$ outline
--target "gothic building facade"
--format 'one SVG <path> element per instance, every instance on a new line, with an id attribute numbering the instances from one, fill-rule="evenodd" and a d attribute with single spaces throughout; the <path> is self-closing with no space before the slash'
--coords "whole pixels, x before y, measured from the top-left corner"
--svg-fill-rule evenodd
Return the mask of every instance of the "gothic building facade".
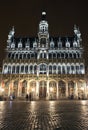
<path id="1" fill-rule="evenodd" d="M 85 75 L 85 62 L 83 52 L 84 54 L 84 52 L 80 30 L 75 25 L 74 28 L 74 32 L 73 36 L 66 36 L 51 37 L 49 34 L 48 27 L 49 25 L 46 19 L 46 12 L 42 12 L 42 18 L 39 24 L 38 36 L 36 37 L 15 37 L 15 33 L 14 26 L 12 29 L 9 33 L 7 42 L 7 46 L 6 50 L 7 54 L 6 57 L 3 61 L 3 65 L 1 77 L 1 85 L 4 89 L 3 94 L 8 97 L 12 94 L 13 94 L 17 97 L 25 97 L 25 95 L 31 93 L 33 99 L 48 99 L 46 100 L 53 99 L 62 99 L 70 97 L 72 95 L 76 98 L 80 97 L 81 98 L 87 98 L 87 94 L 88 95 Z"/>

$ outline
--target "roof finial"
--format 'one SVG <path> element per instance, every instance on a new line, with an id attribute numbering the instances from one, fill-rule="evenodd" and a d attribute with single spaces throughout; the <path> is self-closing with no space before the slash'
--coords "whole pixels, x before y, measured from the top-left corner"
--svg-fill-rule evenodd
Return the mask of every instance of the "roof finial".
<path id="1" fill-rule="evenodd" d="M 45 20 L 46 18 L 46 12 L 44 10 L 42 13 L 42 20 Z"/>

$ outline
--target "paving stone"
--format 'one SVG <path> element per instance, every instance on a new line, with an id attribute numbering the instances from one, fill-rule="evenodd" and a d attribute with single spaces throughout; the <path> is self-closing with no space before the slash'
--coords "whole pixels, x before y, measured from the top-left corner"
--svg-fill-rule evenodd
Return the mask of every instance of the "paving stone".
<path id="1" fill-rule="evenodd" d="M 87 130 L 88 128 L 88 101 L 86 100 L 81 101 L 73 100 L 59 100 L 57 101 L 33 101 L 29 102 L 23 101 L 4 101 L 0 102 L 0 130 Z"/>

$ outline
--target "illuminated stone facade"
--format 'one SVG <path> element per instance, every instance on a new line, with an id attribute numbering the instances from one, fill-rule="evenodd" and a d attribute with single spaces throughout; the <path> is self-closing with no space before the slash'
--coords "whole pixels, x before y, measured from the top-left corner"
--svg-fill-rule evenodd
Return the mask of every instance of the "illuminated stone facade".
<path id="1" fill-rule="evenodd" d="M 9 33 L 7 43 L 7 49 L 6 47 L 7 54 L 6 58 L 3 61 L 3 65 L 1 77 L 1 85 L 4 89 L 3 95 L 7 96 L 14 95 L 17 97 L 25 97 L 26 94 L 30 94 L 31 93 L 33 99 L 62 99 L 67 98 L 72 96 L 75 98 L 87 98 L 88 93 L 87 92 L 87 88 L 85 75 L 85 61 L 83 55 L 83 51 L 82 43 L 81 34 L 79 30 L 75 25 L 74 28 L 74 32 L 73 36 L 60 37 L 60 36 L 56 37 L 52 37 L 49 35 L 48 26 L 49 26 L 47 21 L 46 20 L 46 12 L 42 12 L 42 19 L 39 24 L 38 37 L 15 37 L 15 33 L 14 26 L 12 29 Z"/>

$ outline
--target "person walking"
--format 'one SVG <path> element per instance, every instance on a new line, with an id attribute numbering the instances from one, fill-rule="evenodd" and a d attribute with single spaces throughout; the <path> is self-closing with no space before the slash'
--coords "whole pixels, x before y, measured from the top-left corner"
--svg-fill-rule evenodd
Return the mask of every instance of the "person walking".
<path id="1" fill-rule="evenodd" d="M 30 102 L 32 97 L 31 96 L 31 92 L 29 95 L 29 98 Z"/>
<path id="2" fill-rule="evenodd" d="M 28 94 L 26 94 L 26 101 L 28 101 Z"/>

